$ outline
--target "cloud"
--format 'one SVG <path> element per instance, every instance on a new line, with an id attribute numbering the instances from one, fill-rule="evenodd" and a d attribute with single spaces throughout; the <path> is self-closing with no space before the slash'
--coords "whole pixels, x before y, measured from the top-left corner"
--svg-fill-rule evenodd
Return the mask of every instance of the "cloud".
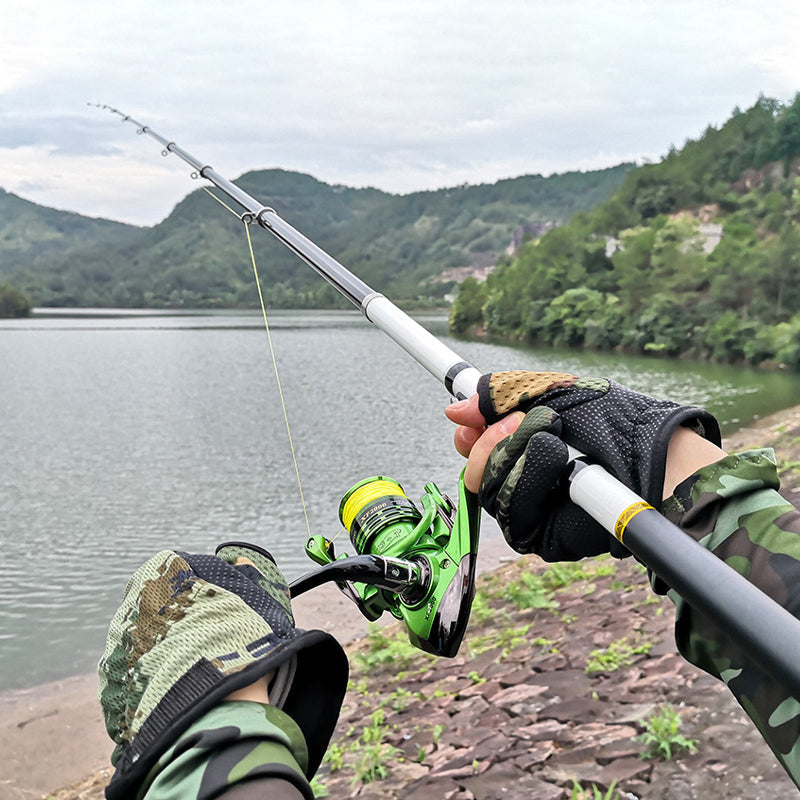
<path id="1" fill-rule="evenodd" d="M 793 96 L 800 73 L 800 7 L 791 0 L 773 0 L 757 6 L 743 0 L 676 0 L 672 3 L 511 0 L 377 3 L 360 0 L 241 0 L 236 6 L 184 0 L 114 4 L 92 0 L 44 8 L 7 0 L 0 11 L 0 147 L 0 181 L 13 191 L 29 185 L 53 186 L 52 203 L 63 203 L 69 192 L 65 177 L 57 188 L 47 173 L 76 176 L 73 207 L 98 209 L 110 216 L 132 213 L 120 196 L 134 190 L 129 179 L 117 198 L 104 191 L 108 176 L 148 175 L 159 199 L 139 195 L 134 219 L 164 214 L 162 199 L 175 197 L 153 176 L 172 169 L 189 192 L 193 187 L 172 161 L 158 162 L 159 145 L 142 139 L 108 113 L 86 107 L 88 101 L 114 104 L 231 177 L 254 168 L 277 166 L 307 172 L 329 182 L 374 186 L 400 192 L 523 174 L 605 166 L 635 157 L 655 158 L 727 118 L 734 106 L 749 107 L 761 92 L 785 101 Z M 42 188 L 35 198 L 46 202 L 49 194 Z"/>

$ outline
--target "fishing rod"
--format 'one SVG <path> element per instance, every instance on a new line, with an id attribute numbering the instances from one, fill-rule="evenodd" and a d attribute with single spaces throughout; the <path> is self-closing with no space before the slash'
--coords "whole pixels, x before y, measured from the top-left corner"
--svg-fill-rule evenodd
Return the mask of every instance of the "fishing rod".
<path id="1" fill-rule="evenodd" d="M 457 507 L 432 484 L 427 484 L 420 514 L 396 482 L 378 476 L 356 484 L 343 498 L 339 515 L 360 557 L 372 557 L 348 573 L 346 558 L 336 556 L 331 542 L 320 535 L 310 538 L 305 550 L 323 568 L 325 580 L 334 580 L 368 618 L 375 619 L 385 609 L 405 621 L 412 642 L 424 649 L 444 655 L 454 655 L 464 634 L 472 601 L 480 514 L 476 497 L 465 489 L 461 475 Z M 685 533 L 599 465 L 588 463 L 581 453 L 570 448 L 569 498 L 625 545 L 634 556 L 669 585 L 691 607 L 714 622 L 767 673 L 800 697 L 800 621 L 749 581 Z M 284 220 L 279 215 L 177 145 L 117 109 L 97 104 L 136 126 L 138 133 L 149 135 L 163 146 L 162 155 L 173 153 L 228 196 L 243 208 L 242 221 L 268 230 L 363 312 L 366 318 L 396 342 L 442 384 L 450 394 L 462 400 L 475 394 L 481 372 Z M 293 583 L 293 597 L 314 586 L 322 578 L 311 575 Z"/>

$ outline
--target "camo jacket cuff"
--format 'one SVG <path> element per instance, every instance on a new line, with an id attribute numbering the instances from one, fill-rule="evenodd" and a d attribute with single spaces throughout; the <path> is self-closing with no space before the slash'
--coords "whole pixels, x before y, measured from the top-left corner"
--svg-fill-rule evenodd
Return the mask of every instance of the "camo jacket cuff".
<path id="1" fill-rule="evenodd" d="M 794 581 L 800 560 L 800 516 L 794 507 L 777 493 L 780 483 L 774 452 L 769 448 L 730 455 L 701 469 L 678 485 L 672 495 L 661 505 L 661 512 L 704 547 L 719 557 L 784 606 L 791 604 L 790 593 L 780 572 L 789 566 Z M 651 582 L 656 592 L 667 593 L 668 588 L 657 578 L 651 575 Z"/>
<path id="2" fill-rule="evenodd" d="M 190 797 L 199 799 L 214 798 L 236 784 L 255 778 L 279 778 L 291 783 L 309 800 L 313 800 L 313 793 L 305 776 L 308 758 L 306 746 L 301 730 L 291 718 L 273 706 L 247 701 L 227 701 L 219 704 L 191 726 L 159 760 L 136 796 L 145 800 L 180 800 Z"/>
<path id="3" fill-rule="evenodd" d="M 686 530 L 704 546 L 709 546 L 701 540 L 713 531 L 716 520 L 716 513 L 712 524 L 702 523 L 698 526 L 697 521 L 708 516 L 709 511 L 715 512 L 725 500 L 752 494 L 762 489 L 778 490 L 779 480 L 775 455 L 773 449 L 756 449 L 726 456 L 718 461 L 702 468 L 679 484 L 671 496 L 662 503 L 661 510 L 663 514 Z"/>
<path id="4" fill-rule="evenodd" d="M 661 511 L 691 536 L 794 615 L 800 618 L 800 512 L 778 493 L 779 479 L 774 453 L 770 450 L 755 450 L 729 456 L 700 470 L 677 487 L 674 494 L 663 503 Z M 725 635 L 712 620 L 698 614 L 673 591 L 657 585 L 659 580 L 651 576 L 655 590 L 666 591 L 676 605 L 675 639 L 678 649 L 687 660 L 725 682 L 794 781 L 800 787 L 800 699 L 793 697 L 791 691 L 760 668 L 743 645 Z"/>

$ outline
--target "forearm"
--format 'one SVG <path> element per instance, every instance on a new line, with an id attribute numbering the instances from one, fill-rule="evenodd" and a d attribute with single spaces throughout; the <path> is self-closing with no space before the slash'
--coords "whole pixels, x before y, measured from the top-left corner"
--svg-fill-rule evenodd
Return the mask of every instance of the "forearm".
<path id="1" fill-rule="evenodd" d="M 725 451 L 711 442 L 686 427 L 678 427 L 670 439 L 667 455 L 664 484 L 662 498 L 666 499 L 671 496 L 679 484 L 702 468 L 719 461 L 727 455 Z"/>
<path id="2" fill-rule="evenodd" d="M 291 719 L 274 707 L 252 702 L 223 702 L 191 726 L 164 755 L 153 769 L 139 795 L 143 800 L 164 800 L 175 797 L 213 797 L 248 798 L 250 790 L 271 788 L 282 793 L 271 796 L 294 800 L 313 800 L 313 793 L 304 774 L 306 754 L 304 740 L 299 729 Z"/>

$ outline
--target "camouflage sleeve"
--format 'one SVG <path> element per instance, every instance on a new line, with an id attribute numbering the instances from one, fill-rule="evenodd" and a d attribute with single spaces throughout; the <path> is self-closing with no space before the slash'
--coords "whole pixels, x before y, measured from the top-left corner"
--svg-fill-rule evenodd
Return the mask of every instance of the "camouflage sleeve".
<path id="1" fill-rule="evenodd" d="M 231 701 L 221 703 L 195 722 L 163 755 L 149 774 L 137 797 L 146 800 L 172 800 L 176 798 L 215 798 L 228 789 L 245 781 L 260 778 L 279 778 L 296 787 L 305 800 L 313 800 L 314 796 L 305 774 L 308 764 L 306 745 L 301 731 L 293 720 L 275 707 L 247 701 Z"/>
<path id="2" fill-rule="evenodd" d="M 729 456 L 701 470 L 678 486 L 660 509 L 671 520 L 793 614 L 800 617 L 800 513 L 778 493 L 779 479 L 774 453 L 770 450 L 755 450 Z M 676 607 L 676 640 L 679 651 L 692 663 L 725 682 L 794 781 L 800 786 L 800 702 L 752 662 L 746 651 L 709 620 L 697 614 L 674 592 L 668 591 Z M 654 590 L 661 591 L 665 587 L 654 577 Z"/>

